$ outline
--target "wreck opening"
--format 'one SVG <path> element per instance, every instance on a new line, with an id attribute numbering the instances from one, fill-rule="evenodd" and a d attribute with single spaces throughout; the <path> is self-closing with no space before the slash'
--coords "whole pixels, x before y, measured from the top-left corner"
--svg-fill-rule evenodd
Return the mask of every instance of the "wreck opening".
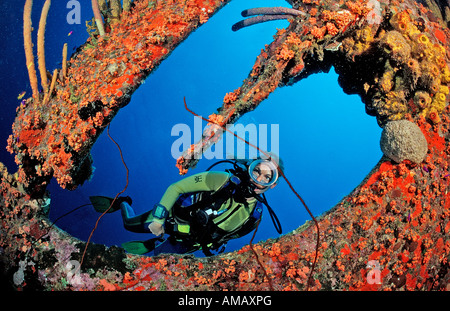
<path id="1" fill-rule="evenodd" d="M 238 85 L 248 72 L 247 64 L 252 62 L 265 42 L 269 41 L 278 26 L 286 25 L 287 21 L 258 25 L 237 33 L 231 33 L 230 29 L 223 30 L 223 19 L 231 5 L 224 8 L 180 45 L 145 81 L 133 95 L 131 102 L 119 112 L 111 123 L 111 135 L 121 146 L 130 174 L 129 184 L 124 195 L 131 195 L 136 215 L 149 210 L 158 202 L 168 186 L 181 178 L 175 166 L 175 158 L 171 152 L 174 141 L 173 128 L 178 124 L 184 124 L 191 129 L 192 144 L 201 138 L 201 131 L 195 129 L 195 118 L 182 108 L 182 99 L 184 95 L 199 114 L 210 112 L 230 89 L 230 85 Z M 277 89 L 258 109 L 240 118 L 238 122 L 244 125 L 278 124 L 280 128 L 279 138 L 280 156 L 286 164 L 286 174 L 294 181 L 316 216 L 333 207 L 359 183 L 378 161 L 381 156 L 378 143 L 381 130 L 376 124 L 375 119 L 365 114 L 359 96 L 345 94 L 337 82 L 337 74 L 333 72 L 315 74 L 290 86 Z M 90 195 L 103 195 L 112 197 L 123 188 L 125 181 L 125 171 L 116 147 L 103 132 L 91 150 L 95 171 L 91 180 L 73 191 L 62 190 L 53 180 L 49 187 L 52 197 L 51 220 L 55 220 L 75 207 L 84 204 Z M 297 228 L 310 218 L 292 195 L 283 180 L 276 188 L 268 193 L 268 200 L 277 212 L 283 227 L 284 234 Z M 120 212 L 103 217 L 93 237 L 92 242 L 108 245 L 118 245 L 129 240 L 149 239 L 149 235 L 132 233 L 123 228 Z M 58 220 L 57 226 L 82 240 L 87 240 L 99 215 L 89 206 Z M 266 210 L 254 242 L 278 237 Z M 224 49 L 228 44 L 226 40 L 204 41 L 213 34 L 222 38 L 231 34 L 227 41 L 236 42 L 236 36 L 257 38 L 236 50 Z M 201 172 L 220 158 L 203 158 L 190 174 Z M 237 250 L 249 242 L 250 236 L 228 242 L 227 251 Z M 227 158 L 227 151 L 223 150 L 222 158 Z M 344 183 L 341 176 L 346 176 Z"/>
<path id="2" fill-rule="evenodd" d="M 330 209 L 359 184 L 381 157 L 378 141 L 381 131 L 374 118 L 366 115 L 359 96 L 345 94 L 337 82 L 337 74 L 332 70 L 328 73 L 315 74 L 291 86 L 278 89 L 256 110 L 242 117 L 238 122 L 245 126 L 252 124 L 279 124 L 279 153 L 285 164 L 286 174 L 295 184 L 316 216 Z M 164 105 L 156 104 L 170 99 L 158 82 L 164 80 L 158 74 L 165 74 L 162 69 L 148 78 L 146 83 L 136 92 L 130 105 L 122 110 L 111 124 L 111 135 L 121 146 L 130 174 L 130 182 L 124 195 L 131 195 L 136 215 L 148 211 L 159 201 L 166 188 L 172 183 L 181 179 L 174 164 L 175 160 L 170 153 L 172 144 L 176 137 L 171 137 L 172 123 L 166 121 L 176 115 L 193 128 L 196 121 L 180 107 L 177 111 L 167 111 Z M 52 205 L 59 207 L 51 210 L 50 219 L 54 220 L 76 206 L 85 203 L 90 195 L 114 196 L 125 184 L 125 171 L 116 147 L 104 132 L 91 150 L 96 170 L 92 179 L 84 185 L 73 191 L 61 190 L 56 184 L 51 184 Z M 281 181 L 277 187 L 267 193 L 267 198 L 279 218 L 283 228 L 283 234 L 295 230 L 310 218 L 293 196 L 285 182 Z M 118 245 L 129 240 L 139 240 L 151 238 L 149 234 L 139 234 L 126 231 L 123 227 L 120 211 L 103 217 L 93 237 L 92 242 L 108 245 Z M 58 226 L 81 240 L 86 240 L 99 214 L 90 207 L 86 207 L 58 221 Z M 278 237 L 266 209 L 254 242 Z M 248 235 L 239 239 L 229 241 L 226 251 L 234 251 L 246 245 L 252 236 Z M 201 172 L 220 159 L 208 159 L 204 157 L 190 174 Z M 196 85 L 185 85 L 186 91 Z M 223 157 L 228 156 L 224 148 Z M 172 66 L 169 59 L 166 66 Z M 168 72 L 172 70 L 160 66 Z M 152 101 L 146 105 L 147 100 Z"/>

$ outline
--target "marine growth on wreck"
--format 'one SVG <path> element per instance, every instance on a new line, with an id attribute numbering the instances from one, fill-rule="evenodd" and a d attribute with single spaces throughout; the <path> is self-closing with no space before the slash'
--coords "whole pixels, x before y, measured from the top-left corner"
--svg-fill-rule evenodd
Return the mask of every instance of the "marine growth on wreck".
<path id="1" fill-rule="evenodd" d="M 18 170 L 10 173 L 0 162 L 1 189 L 0 264 L 5 278 L 17 290 L 313 290 L 449 290 L 450 220 L 449 168 L 450 144 L 449 71 L 450 9 L 431 0 L 421 1 L 341 1 L 319 0 L 287 1 L 291 9 L 264 8 L 244 11 L 244 21 L 236 23 L 233 30 L 274 19 L 288 19 L 289 26 L 278 31 L 273 41 L 264 47 L 240 87 L 226 93 L 216 112 L 211 112 L 210 121 L 223 126 L 234 123 L 243 115 L 253 110 L 277 88 L 293 84 L 316 72 L 328 72 L 333 65 L 339 76 L 339 82 L 346 94 L 359 94 L 368 114 L 375 117 L 383 132 L 380 142 L 384 155 L 365 179 L 338 204 L 319 217 L 280 237 L 244 247 L 238 251 L 207 258 L 173 255 L 147 257 L 128 254 L 122 249 L 77 240 L 50 223 L 47 217 L 50 197 L 46 189 L 52 176 L 63 189 L 74 189 L 92 175 L 91 147 L 121 108 L 128 104 L 133 93 L 150 73 L 185 39 L 229 1 L 225 0 L 176 0 L 92 1 L 95 20 L 90 38 L 69 60 L 64 49 L 61 67 L 45 80 L 37 81 L 36 70 L 46 73 L 43 43 L 49 0 L 45 2 L 38 28 L 37 57 L 32 52 L 30 11 L 40 9 L 29 0 L 24 2 L 24 47 L 33 95 L 17 107 L 17 113 L 8 142 L 8 151 L 14 154 Z M 205 132 L 201 141 L 191 146 L 175 164 L 183 175 L 196 164 L 199 154 L 219 139 L 220 133 Z M 37 92 L 39 83 L 45 92 Z"/>

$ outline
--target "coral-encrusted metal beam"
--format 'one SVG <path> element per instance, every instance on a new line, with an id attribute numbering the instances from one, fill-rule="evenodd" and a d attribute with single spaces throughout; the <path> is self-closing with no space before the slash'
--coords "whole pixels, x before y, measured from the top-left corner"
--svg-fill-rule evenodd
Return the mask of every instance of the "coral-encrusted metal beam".
<path id="1" fill-rule="evenodd" d="M 381 2 L 371 0 L 366 3 L 358 1 L 348 1 L 342 6 L 332 1 L 321 1 L 319 5 L 305 1 L 293 1 L 294 10 L 303 13 L 291 18 L 289 28 L 278 31 L 274 41 L 262 51 L 249 75 L 238 89 L 226 95 L 216 117 L 227 122 L 221 125 L 231 124 L 245 113 L 254 109 L 277 87 L 294 83 L 318 71 L 328 71 L 332 65 L 340 75 L 339 81 L 346 92 L 360 95 L 366 106 L 367 113 L 376 117 L 379 125 L 383 127 L 387 122 L 404 119 L 418 120 L 422 116 L 434 124 L 440 123 L 440 115 L 446 106 L 449 91 L 450 73 L 447 64 L 447 43 L 448 30 L 445 25 L 428 18 L 427 8 L 406 1 L 392 9 Z M 207 129 L 200 141 L 189 148 L 177 161 L 177 165 L 182 175 L 191 167 L 195 166 L 202 153 L 219 139 L 222 133 L 211 135 Z M 271 11 L 265 8 L 244 11 L 244 15 L 264 13 L 270 15 Z M 305 11 L 309 17 L 305 19 Z M 380 25 L 384 19 L 385 25 Z"/>
<path id="2" fill-rule="evenodd" d="M 346 92 L 360 94 L 369 114 L 375 116 L 380 126 L 399 119 L 408 120 L 421 130 L 428 148 L 424 161 L 407 159 L 399 163 L 385 156 L 354 191 L 318 219 L 321 234 L 317 265 L 309 288 L 316 290 L 450 290 L 450 173 L 450 110 L 448 102 L 450 32 L 446 25 L 449 19 L 448 12 L 429 0 L 426 7 L 413 1 L 332 1 L 304 0 L 291 2 L 293 8 L 306 12 L 310 17 L 294 17 L 287 29 L 279 31 L 274 40 L 258 57 L 248 77 L 238 89 L 225 95 L 222 107 L 210 119 L 222 125 L 232 123 L 245 113 L 252 110 L 277 87 L 293 83 L 317 71 L 327 71 L 333 64 L 340 75 L 340 83 Z M 48 109 L 34 104 L 31 98 L 20 108 L 9 145 L 21 166 L 18 173 L 10 174 L 0 163 L 0 219 L 0 265 L 4 271 L 1 277 L 17 289 L 72 290 L 268 290 L 267 274 L 275 290 L 304 290 L 315 254 L 316 228 L 309 222 L 288 234 L 252 246 L 259 256 L 259 263 L 248 245 L 235 252 L 207 258 L 172 255 L 153 257 L 132 256 L 118 248 L 92 244 L 88 247 L 83 266 L 78 271 L 72 268 L 79 260 L 85 244 L 50 225 L 45 215 L 47 198 L 33 187 L 46 187 L 37 183 L 36 175 L 49 176 L 54 173 L 62 185 L 73 187 L 84 178 L 80 170 L 97 135 L 128 100 L 137 83 L 167 55 L 169 48 L 175 47 L 162 30 L 186 35 L 207 17 L 201 7 L 209 2 L 212 12 L 223 3 L 208 1 L 138 1 L 130 16 L 123 17 L 122 30 L 109 34 L 114 40 L 89 41 L 70 62 L 68 78 L 61 81 Z M 195 164 L 194 155 L 213 143 L 217 135 L 204 134 L 205 144 L 194 144 L 177 163 L 182 173 Z M 190 23 L 174 13 L 178 2 L 194 12 Z M 153 33 L 148 42 L 137 32 Z M 33 200 L 25 189 L 38 197 Z M 395 143 L 389 150 L 395 155 Z M 100 77 L 99 70 L 108 74 Z M 145 16 L 138 19 L 134 14 Z"/>

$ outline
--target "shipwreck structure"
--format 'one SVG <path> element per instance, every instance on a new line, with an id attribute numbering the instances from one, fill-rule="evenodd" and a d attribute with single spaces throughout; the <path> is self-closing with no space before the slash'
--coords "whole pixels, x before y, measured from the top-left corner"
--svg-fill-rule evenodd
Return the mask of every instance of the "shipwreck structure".
<path id="1" fill-rule="evenodd" d="M 176 255 L 149 257 L 126 254 L 123 249 L 79 241 L 51 224 L 47 217 L 49 195 L 45 189 L 53 176 L 62 188 L 74 189 L 92 175 L 90 151 L 96 140 L 121 108 L 128 104 L 133 93 L 150 73 L 190 34 L 229 1 L 225 0 L 156 0 L 114 1 L 92 1 L 95 20 L 90 38 L 69 60 L 64 50 L 62 67 L 47 78 L 44 46 L 45 26 L 50 0 L 45 1 L 39 25 L 37 48 L 37 62 L 43 92 L 39 94 L 31 34 L 32 0 L 26 0 L 24 10 L 24 44 L 33 96 L 19 105 L 7 149 L 15 155 L 18 172 L 10 172 L 0 163 L 0 264 L 3 279 L 19 290 L 278 290 L 450 290 L 450 176 L 449 172 L 450 148 L 449 68 L 450 52 L 449 7 L 430 0 L 415 2 L 411 0 L 356 0 L 352 1 L 310 0 L 287 1 L 291 8 L 251 8 L 243 12 L 244 20 L 235 24 L 233 30 L 274 19 L 288 19 L 289 27 L 278 31 L 273 41 L 263 49 L 240 87 L 224 95 L 224 100 L 210 117 L 210 121 L 221 126 L 235 122 L 240 116 L 253 110 L 277 88 L 292 84 L 316 72 L 327 72 L 333 66 L 339 75 L 339 82 L 346 93 L 360 95 L 369 115 L 374 116 L 383 131 L 381 146 L 385 155 L 361 184 L 338 204 L 320 217 L 279 238 L 244 247 L 239 251 L 206 258 Z M 197 155 L 216 142 L 221 133 L 208 131 L 200 142 L 191 146 L 176 163 L 182 175 L 196 164 Z"/>

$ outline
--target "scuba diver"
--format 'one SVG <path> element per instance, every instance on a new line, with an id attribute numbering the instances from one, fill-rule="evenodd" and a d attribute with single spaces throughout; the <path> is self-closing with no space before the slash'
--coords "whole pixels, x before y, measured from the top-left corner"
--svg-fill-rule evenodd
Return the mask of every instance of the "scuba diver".
<path id="1" fill-rule="evenodd" d="M 267 202 L 264 193 L 277 185 L 283 165 L 280 159 L 274 153 L 268 153 L 269 159 L 258 158 L 251 160 L 223 160 L 214 164 L 204 172 L 192 175 L 170 185 L 165 192 L 160 201 L 153 209 L 140 215 L 135 215 L 130 197 L 118 197 L 113 204 L 113 199 L 100 196 L 89 197 L 97 212 L 111 212 L 121 209 L 122 218 L 125 229 L 138 233 L 151 233 L 158 237 L 143 241 L 132 241 L 121 244 L 128 253 L 143 254 L 151 252 L 155 255 L 163 253 L 171 253 L 184 254 L 202 250 L 206 256 L 214 255 L 212 251 L 219 253 L 224 251 L 227 241 L 241 237 L 253 231 L 262 219 L 263 204 L 267 206 L 270 215 L 278 233 L 281 233 L 281 226 L 277 217 Z M 234 168 L 223 171 L 210 171 L 210 169 L 221 163 L 231 163 Z M 169 237 L 165 238 L 166 233 Z"/>

